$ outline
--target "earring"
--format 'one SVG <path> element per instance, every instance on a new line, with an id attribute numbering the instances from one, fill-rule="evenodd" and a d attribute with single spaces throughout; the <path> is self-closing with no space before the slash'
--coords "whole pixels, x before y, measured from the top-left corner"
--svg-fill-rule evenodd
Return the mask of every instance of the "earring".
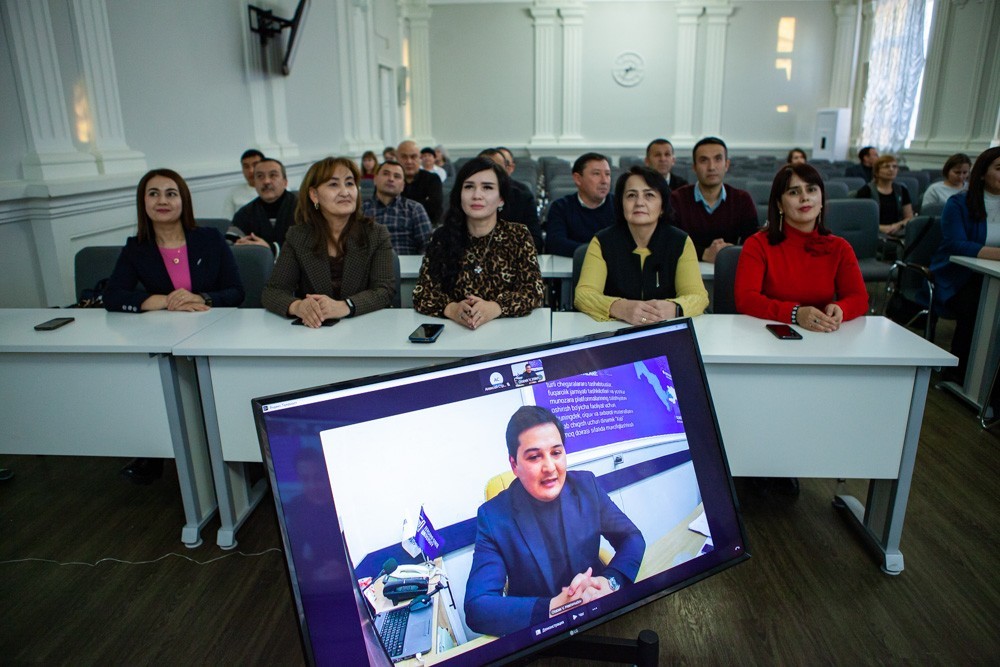
<path id="1" fill-rule="evenodd" d="M 319 205 L 317 200 L 315 203 L 314 201 L 314 208 L 315 210 L 319 210 Z"/>
<path id="2" fill-rule="evenodd" d="M 783 211 L 779 210 L 779 231 L 782 231 L 783 225 Z"/>

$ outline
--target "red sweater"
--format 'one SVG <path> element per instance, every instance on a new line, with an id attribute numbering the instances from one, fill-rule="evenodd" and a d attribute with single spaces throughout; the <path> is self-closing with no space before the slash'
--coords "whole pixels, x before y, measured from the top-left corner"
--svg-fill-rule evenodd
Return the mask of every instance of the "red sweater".
<path id="1" fill-rule="evenodd" d="M 853 249 L 845 239 L 832 235 L 821 236 L 815 231 L 806 235 L 785 224 L 786 239 L 777 245 L 769 245 L 765 231 L 757 232 L 747 240 L 743 247 L 737 268 L 734 291 L 735 304 L 738 312 L 769 320 L 790 322 L 792 308 L 796 305 L 811 306 L 821 309 L 832 303 L 838 304 L 844 312 L 844 322 L 867 313 L 868 296 L 862 275 Z"/>

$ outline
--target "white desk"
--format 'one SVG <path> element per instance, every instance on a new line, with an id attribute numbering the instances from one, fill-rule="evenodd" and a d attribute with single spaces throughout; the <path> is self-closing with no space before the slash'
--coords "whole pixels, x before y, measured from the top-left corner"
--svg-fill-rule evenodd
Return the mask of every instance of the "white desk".
<path id="1" fill-rule="evenodd" d="M 976 323 L 973 335 L 964 383 L 961 387 L 949 382 L 941 385 L 980 409 L 980 418 L 991 416 L 985 414 L 988 398 L 987 393 L 1000 359 L 1000 261 L 960 256 L 950 256 L 950 262 L 970 269 L 983 275 L 983 281 Z"/>
<path id="2" fill-rule="evenodd" d="M 206 442 L 203 435 L 197 381 L 192 363 L 169 356 L 173 346 L 201 329 L 228 316 L 233 309 L 215 309 L 202 313 L 168 313 L 124 314 L 95 309 L 0 309 L 0 421 L 4 424 L 0 444 L 0 453 L 175 458 L 186 522 L 180 539 L 190 548 L 201 544 L 200 530 L 215 512 L 216 502 Z M 33 326 L 53 317 L 74 317 L 76 321 L 55 331 L 35 332 Z"/>
<path id="3" fill-rule="evenodd" d="M 266 491 L 263 480 L 253 489 L 247 484 L 243 462 L 262 461 L 250 403 L 253 398 L 426 365 L 550 341 L 550 310 L 541 308 L 526 317 L 493 320 L 474 332 L 448 320 L 437 320 L 408 309 L 386 309 L 342 321 L 329 328 L 312 329 L 291 325 L 289 320 L 258 309 L 243 309 L 174 347 L 174 355 L 195 357 L 222 523 L 217 540 L 219 547 L 234 548 L 236 531 Z M 421 322 L 439 321 L 445 324 L 445 330 L 434 344 L 410 344 L 407 337 Z"/>
<path id="4" fill-rule="evenodd" d="M 693 320 L 731 470 L 735 476 L 866 478 L 871 480 L 866 505 L 849 496 L 836 495 L 835 503 L 850 510 L 849 516 L 883 555 L 883 570 L 893 575 L 904 569 L 899 545 L 931 368 L 957 365 L 957 358 L 883 317 L 863 317 L 845 324 L 833 334 L 803 332 L 802 341 L 780 341 L 765 330 L 765 321 L 742 315 L 703 315 Z M 553 340 L 620 328 L 622 323 L 599 323 L 580 313 L 553 313 Z"/>

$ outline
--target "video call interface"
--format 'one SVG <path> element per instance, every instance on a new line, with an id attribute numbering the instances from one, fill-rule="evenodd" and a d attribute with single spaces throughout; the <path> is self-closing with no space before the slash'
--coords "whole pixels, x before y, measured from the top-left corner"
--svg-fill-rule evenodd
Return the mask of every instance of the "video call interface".
<path id="1" fill-rule="evenodd" d="M 372 664 L 403 663 L 418 654 L 451 664 L 481 664 L 518 654 L 540 643 L 669 592 L 745 557 L 745 546 L 703 376 L 687 322 L 672 326 L 437 369 L 375 383 L 282 398 L 260 406 L 267 442 L 264 453 L 271 472 L 295 590 L 316 664 L 343 659 L 346 641 L 335 628 L 349 613 L 357 618 L 365 653 Z M 508 447 L 508 427 L 513 424 L 514 457 Z"/>

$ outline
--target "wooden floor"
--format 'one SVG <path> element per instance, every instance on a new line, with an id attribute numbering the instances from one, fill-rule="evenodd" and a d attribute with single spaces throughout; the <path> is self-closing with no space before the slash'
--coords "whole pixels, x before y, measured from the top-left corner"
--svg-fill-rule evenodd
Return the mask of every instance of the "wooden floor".
<path id="1" fill-rule="evenodd" d="M 634 637 L 643 627 L 656 630 L 661 638 L 661 662 L 701 665 L 997 664 L 1000 656 L 1000 434 L 981 431 L 970 410 L 946 393 L 931 389 L 902 542 L 906 570 L 897 578 L 885 575 L 831 506 L 832 480 L 805 480 L 799 500 L 744 499 L 752 560 L 598 628 L 597 634 Z M 165 479 L 150 487 L 136 487 L 116 477 L 120 459 L 16 456 L 1 463 L 16 470 L 16 478 L 0 485 L 0 661 L 4 665 L 244 664 L 302 664 L 302 654 L 272 505 L 267 499 L 239 533 L 238 554 L 214 547 L 215 524 L 209 524 L 202 547 L 188 551 L 179 542 L 182 511 L 173 466 L 169 463 Z M 863 498 L 864 482 L 851 481 L 851 489 Z M 848 415 L 825 415 L 831 428 Z M 553 660 L 544 664 L 565 665 L 570 661 Z"/>

